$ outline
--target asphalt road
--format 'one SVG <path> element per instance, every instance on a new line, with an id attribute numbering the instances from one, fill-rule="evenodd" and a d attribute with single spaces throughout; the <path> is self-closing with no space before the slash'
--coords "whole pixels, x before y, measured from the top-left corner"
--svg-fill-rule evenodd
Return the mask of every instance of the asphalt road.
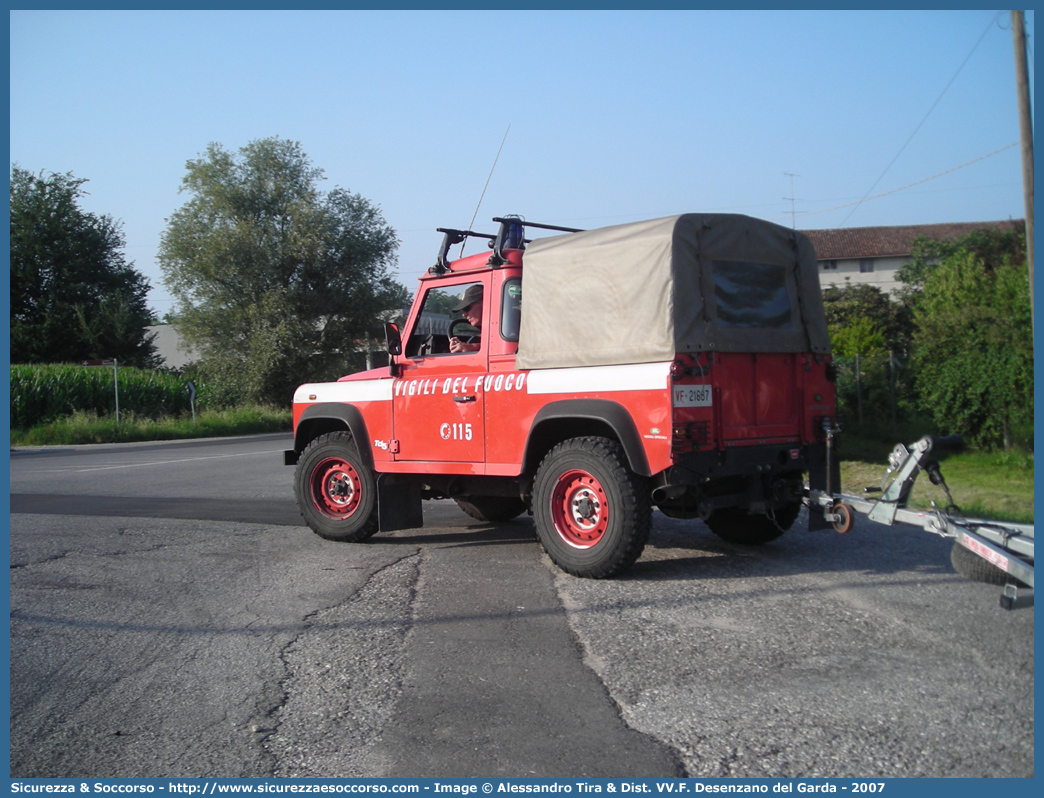
<path id="1" fill-rule="evenodd" d="M 476 523 L 447 501 L 425 505 L 426 526 L 348 545 L 323 541 L 301 525 L 291 496 L 292 469 L 280 465 L 286 435 L 242 439 L 20 451 L 11 453 L 11 772 L 14 777 L 505 776 L 743 776 L 764 777 L 1029 776 L 1033 774 L 1033 610 L 999 610 L 997 588 L 965 581 L 950 569 L 947 542 L 909 527 L 885 528 L 860 521 L 849 535 L 795 530 L 767 547 L 748 549 L 721 542 L 701 524 L 655 516 L 652 539 L 641 560 L 622 578 L 597 582 L 561 575 L 540 552 L 528 517 L 501 526 Z"/>

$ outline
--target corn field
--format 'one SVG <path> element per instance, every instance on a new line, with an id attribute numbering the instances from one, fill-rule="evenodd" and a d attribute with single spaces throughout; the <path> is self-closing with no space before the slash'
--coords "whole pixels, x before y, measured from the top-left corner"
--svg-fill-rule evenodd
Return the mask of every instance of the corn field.
<path id="1" fill-rule="evenodd" d="M 10 382 L 11 422 L 12 429 L 25 429 L 40 424 L 45 424 L 78 411 L 92 412 L 102 416 L 115 414 L 114 368 L 110 367 L 85 367 L 77 365 L 12 365 Z M 153 419 L 165 416 L 175 416 L 190 412 L 188 380 L 166 372 L 120 367 L 118 373 L 119 413 L 131 412 L 139 416 Z M 198 410 L 206 388 L 196 385 L 199 393 L 196 402 Z"/>

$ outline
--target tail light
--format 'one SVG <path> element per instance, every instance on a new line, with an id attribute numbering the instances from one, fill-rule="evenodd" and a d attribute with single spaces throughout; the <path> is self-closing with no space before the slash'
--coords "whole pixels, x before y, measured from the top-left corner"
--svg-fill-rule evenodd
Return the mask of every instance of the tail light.
<path id="1" fill-rule="evenodd" d="M 708 448 L 710 444 L 710 421 L 680 422 L 675 422 L 672 426 L 672 452 L 676 454 L 682 454 L 694 452 L 704 448 Z"/>

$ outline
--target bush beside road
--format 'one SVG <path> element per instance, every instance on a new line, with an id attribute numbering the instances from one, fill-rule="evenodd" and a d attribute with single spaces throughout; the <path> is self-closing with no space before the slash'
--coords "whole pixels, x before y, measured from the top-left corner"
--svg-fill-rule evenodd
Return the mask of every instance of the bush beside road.
<path id="1" fill-rule="evenodd" d="M 260 405 L 248 405 L 232 408 L 197 412 L 195 422 L 190 415 L 166 416 L 154 419 L 132 413 L 121 413 L 119 426 L 113 416 L 100 416 L 96 413 L 79 411 L 47 424 L 42 424 L 26 429 L 11 429 L 11 446 L 73 445 L 82 444 L 153 441 L 233 436 L 271 432 L 290 432 L 292 426 L 291 409 Z"/>

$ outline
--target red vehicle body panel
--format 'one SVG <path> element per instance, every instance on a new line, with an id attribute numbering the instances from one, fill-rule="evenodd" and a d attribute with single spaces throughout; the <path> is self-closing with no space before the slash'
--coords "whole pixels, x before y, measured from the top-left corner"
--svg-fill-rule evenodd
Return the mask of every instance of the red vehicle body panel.
<path id="1" fill-rule="evenodd" d="M 633 421 L 645 449 L 650 475 L 670 467 L 674 461 L 671 442 L 675 423 L 705 424 L 709 433 L 700 450 L 785 443 L 804 444 L 816 441 L 815 418 L 834 415 L 833 387 L 810 355 L 768 354 L 714 354 L 713 378 L 700 381 L 671 379 L 671 363 L 533 371 L 514 369 L 512 355 L 489 360 L 482 352 L 445 358 L 432 357 L 405 364 L 400 377 L 392 379 L 385 370 L 366 372 L 335 383 L 303 385 L 294 397 L 295 429 L 307 407 L 327 402 L 351 402 L 364 416 L 378 470 L 393 473 L 443 473 L 517 476 L 522 473 L 525 446 L 538 412 L 555 402 L 600 400 L 620 405 Z M 681 389 L 709 395 L 704 407 L 674 407 L 671 392 Z"/>

